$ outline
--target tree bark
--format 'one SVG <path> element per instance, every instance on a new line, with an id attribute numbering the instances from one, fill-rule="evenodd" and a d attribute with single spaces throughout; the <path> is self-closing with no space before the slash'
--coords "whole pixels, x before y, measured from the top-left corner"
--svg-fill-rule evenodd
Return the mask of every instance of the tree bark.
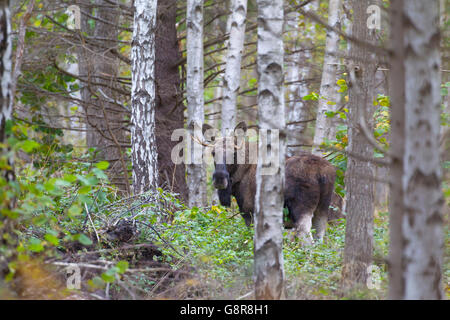
<path id="1" fill-rule="evenodd" d="M 394 299 L 443 299 L 442 280 L 443 228 L 443 197 L 441 187 L 442 173 L 439 158 L 440 90 L 440 70 L 438 0 L 424 2 L 419 0 L 394 0 L 391 4 L 392 11 L 391 24 L 391 41 L 393 52 L 391 63 L 391 73 L 392 137 L 391 148 L 392 152 L 390 212 L 390 231 L 391 241 L 389 263 L 390 281 L 389 298 Z"/>
<path id="2" fill-rule="evenodd" d="M 228 50 L 226 62 L 225 74 L 223 78 L 222 105 L 222 133 L 224 137 L 227 133 L 227 132 L 234 129 L 236 125 L 236 109 L 237 97 L 240 86 L 241 64 L 243 48 L 245 36 L 245 31 L 247 7 L 247 0 L 232 0 L 232 4 L 230 20 L 230 37 L 228 43 Z"/>
<path id="3" fill-rule="evenodd" d="M 93 99 L 94 105 L 90 105 L 88 109 L 88 126 L 94 130 L 89 131 L 86 138 L 88 147 L 94 147 L 98 152 L 96 159 L 110 161 L 110 166 L 108 169 L 108 175 L 112 183 L 116 185 L 122 193 L 126 193 L 130 192 L 127 161 L 128 161 L 123 144 L 128 144 L 128 136 L 125 130 L 125 119 L 126 113 L 123 107 L 113 102 L 118 100 L 114 88 L 118 88 L 116 80 L 118 69 L 118 62 L 116 56 L 111 52 L 117 49 L 117 39 L 119 32 L 118 28 L 110 26 L 119 24 L 119 8 L 112 8 L 105 6 L 104 0 L 96 0 L 96 17 L 95 26 L 93 34 L 94 38 L 103 39 L 94 48 L 95 54 L 92 66 L 93 70 L 92 77 L 88 83 L 90 96 L 96 95 Z M 91 81 L 99 85 L 91 85 Z M 108 24 L 102 21 L 108 21 Z"/>
<path id="4" fill-rule="evenodd" d="M 156 141 L 155 132 L 155 32 L 157 5 L 157 0 L 135 0 L 134 5 L 135 12 L 132 48 L 132 90 L 131 95 L 132 103 L 131 128 L 133 180 L 133 186 L 134 194 L 138 194 L 150 190 L 156 190 L 158 182 L 158 175 Z"/>
<path id="5" fill-rule="evenodd" d="M 301 145 L 305 144 L 305 133 L 307 126 L 307 122 L 301 122 L 309 119 L 309 116 L 306 102 L 301 99 L 309 93 L 308 86 L 305 80 L 311 73 L 310 61 L 312 57 L 311 50 L 307 49 L 306 46 L 311 46 L 315 35 L 315 27 L 305 28 L 301 33 L 299 27 L 300 17 L 298 13 L 292 12 L 292 23 L 288 24 L 289 30 L 289 38 L 294 43 L 291 49 L 293 52 L 290 58 L 292 60 L 287 63 L 286 80 L 290 84 L 288 88 L 289 95 L 286 114 L 287 114 L 287 123 L 294 122 L 287 127 L 287 147 L 286 152 L 287 156 L 292 156 L 297 154 L 302 150 Z M 306 11 L 313 10 L 317 10 L 317 1 L 304 6 Z M 297 44 L 302 41 L 303 46 Z"/>
<path id="6" fill-rule="evenodd" d="M 373 163 L 350 156 L 355 153 L 363 158 L 372 158 L 374 150 L 367 138 L 366 134 L 372 135 L 373 129 L 373 110 L 374 82 L 377 65 L 374 61 L 374 55 L 367 46 L 353 43 L 349 54 L 352 59 L 348 64 L 349 82 L 349 97 L 348 148 L 349 152 L 345 177 L 346 194 L 347 198 L 346 205 L 346 233 L 343 268 L 342 273 L 344 287 L 350 287 L 358 284 L 365 285 L 370 283 L 370 267 L 372 263 L 373 241 L 374 185 L 373 176 L 374 172 Z M 352 26 L 352 35 L 361 41 L 374 43 L 374 31 L 368 30 L 366 22 L 366 8 L 371 4 L 371 0 L 354 0 L 352 4 L 354 20 Z"/>
<path id="7" fill-rule="evenodd" d="M 258 0 L 258 54 L 257 61 L 259 78 L 258 87 L 258 112 L 260 131 L 258 146 L 258 159 L 256 177 L 257 188 L 255 200 L 255 232 L 254 241 L 255 295 L 256 299 L 281 299 L 284 294 L 284 266 L 282 250 L 283 220 L 282 222 L 284 199 L 283 194 L 284 190 L 285 125 L 285 118 L 283 84 L 283 57 L 284 53 L 282 40 L 284 13 L 282 0 Z M 279 133 L 279 141 L 275 140 L 273 134 L 270 140 L 263 134 L 268 130 L 275 134 Z M 267 149 L 271 149 L 272 160 L 268 158 Z M 274 172 L 266 172 L 270 165 Z"/>
<path id="8" fill-rule="evenodd" d="M 203 61 L 203 1 L 199 0 L 187 0 L 187 7 L 187 79 L 186 83 L 187 101 L 188 117 L 187 121 L 189 134 L 198 140 L 202 141 L 201 131 L 204 121 L 203 71 L 204 70 Z M 190 156 L 190 160 L 187 166 L 187 181 L 189 196 L 189 206 L 203 206 L 207 204 L 206 181 L 206 173 L 202 157 L 202 153 L 201 146 L 191 140 L 186 142 L 188 143 Z"/>
<path id="9" fill-rule="evenodd" d="M 177 40 L 176 19 L 176 0 L 166 0 L 164 1 L 158 1 L 157 15 L 156 40 L 156 63 L 155 67 L 156 89 L 156 138 L 158 158 L 158 168 L 159 186 L 170 191 L 177 193 L 183 201 L 187 201 L 188 195 L 185 174 L 185 167 L 184 163 L 175 165 L 171 158 L 171 152 L 178 142 L 170 140 L 173 131 L 184 127 L 184 119 L 182 99 L 180 87 L 180 74 L 176 63 L 180 60 L 181 56 Z"/>
<path id="10" fill-rule="evenodd" d="M 312 153 L 321 156 L 323 151 L 320 146 L 323 143 L 328 139 L 335 139 L 335 126 L 333 123 L 333 118 L 327 117 L 326 112 L 329 111 L 336 111 L 336 107 L 340 99 L 340 96 L 338 92 L 337 79 L 337 73 L 339 66 L 339 59 L 337 55 L 339 40 L 339 36 L 336 32 L 328 30 L 327 33 L 322 78 L 320 88 L 320 95 L 316 120 L 316 125 L 313 143 Z M 339 12 L 340 0 L 329 0 L 329 7 L 328 24 L 335 28 L 340 29 Z"/>
<path id="11" fill-rule="evenodd" d="M 12 119 L 12 101 L 13 97 L 11 92 L 12 78 L 12 52 L 11 29 L 11 19 L 10 4 L 9 0 L 2 0 L 0 3 L 0 77 L 1 84 L 0 89 L 0 143 L 3 144 L 7 142 L 6 124 Z M 3 210 L 0 214 L 0 245 L 2 248 L 2 253 L 0 256 L 0 279 L 3 279 L 9 270 L 8 264 L 11 260 L 11 248 L 17 245 L 13 241 L 15 234 L 13 233 L 14 227 L 14 221 L 2 213 L 13 208 L 15 204 L 15 200 L 14 196 L 10 196 L 5 191 L 5 197 L 0 197 L 0 206 Z M 2 165 L 0 168 L 0 179 L 7 183 L 15 180 L 14 169 L 14 159 L 7 154 L 9 150 L 6 148 L 0 147 L 0 158 Z M 6 163 L 2 162 L 6 159 Z M 1 187 L 6 189 L 8 187 Z"/>

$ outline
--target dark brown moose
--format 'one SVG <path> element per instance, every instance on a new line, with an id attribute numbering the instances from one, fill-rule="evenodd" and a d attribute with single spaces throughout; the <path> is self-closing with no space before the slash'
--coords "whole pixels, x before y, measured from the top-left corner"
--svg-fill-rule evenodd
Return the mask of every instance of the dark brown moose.
<path id="1" fill-rule="evenodd" d="M 333 192 L 336 175 L 336 170 L 328 161 L 320 157 L 307 153 L 303 153 L 286 159 L 285 170 L 284 204 L 288 211 L 288 219 L 285 219 L 285 227 L 294 227 L 299 237 L 308 243 L 312 243 L 311 226 L 316 230 L 313 238 L 322 240 L 326 229 L 327 220 L 344 217 L 341 213 L 342 199 Z M 220 203 L 225 206 L 231 206 L 231 194 L 235 197 L 241 213 L 247 225 L 250 226 L 255 210 L 256 178 L 256 164 L 250 163 L 248 150 L 252 150 L 251 144 L 257 142 L 249 142 L 248 139 L 244 140 L 241 147 L 236 143 L 237 139 L 233 138 L 234 143 L 227 143 L 225 139 L 215 141 L 213 155 L 215 159 L 215 170 L 213 174 L 213 183 L 218 192 Z M 244 146 L 245 160 L 244 164 L 237 164 L 237 154 Z M 240 129 L 246 132 L 248 127 L 242 122 L 236 126 L 235 131 Z M 226 152 L 233 154 L 234 161 L 225 161 Z M 216 161 L 218 151 L 224 157 L 223 161 Z M 205 124 L 203 132 L 212 128 Z M 330 207 L 333 198 L 334 206 Z"/>

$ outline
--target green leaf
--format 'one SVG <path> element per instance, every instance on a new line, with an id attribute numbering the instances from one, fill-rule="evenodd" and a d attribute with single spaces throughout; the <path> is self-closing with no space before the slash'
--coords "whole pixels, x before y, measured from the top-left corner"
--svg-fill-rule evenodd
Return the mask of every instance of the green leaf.
<path id="1" fill-rule="evenodd" d="M 55 235 L 48 233 L 44 236 L 44 239 L 50 243 L 55 246 L 59 245 L 59 241 L 58 237 L 55 236 Z"/>
<path id="2" fill-rule="evenodd" d="M 107 175 L 105 174 L 103 170 L 96 168 L 95 167 L 92 171 L 98 179 L 106 179 L 104 180 L 108 179 Z"/>
<path id="3" fill-rule="evenodd" d="M 74 204 L 68 209 L 68 213 L 69 217 L 75 217 L 81 214 L 82 210 L 82 209 L 78 204 Z"/>
<path id="4" fill-rule="evenodd" d="M 110 283 L 114 282 L 116 273 L 117 273 L 117 269 L 116 268 L 112 268 L 101 274 L 101 277 L 105 282 Z"/>
<path id="5" fill-rule="evenodd" d="M 102 161 L 98 163 L 97 162 L 96 167 L 101 170 L 106 170 L 109 166 L 109 162 L 105 161 Z"/>
<path id="6" fill-rule="evenodd" d="M 32 237 L 31 239 L 30 237 L 28 249 L 32 251 L 37 253 L 43 251 L 44 249 L 43 245 L 41 240 L 34 237 Z"/>
<path id="7" fill-rule="evenodd" d="M 26 140 L 20 144 L 20 149 L 21 149 L 27 153 L 29 153 L 38 148 L 39 146 L 40 148 L 40 144 L 33 140 Z"/>
<path id="8" fill-rule="evenodd" d="M 84 234 L 81 233 L 76 236 L 77 240 L 82 244 L 88 246 L 93 244 L 92 240 Z"/>
<path id="9" fill-rule="evenodd" d="M 121 274 L 125 273 L 129 266 L 129 263 L 126 261 L 122 261 L 124 260 L 120 261 L 119 261 L 116 266 L 118 269 L 118 273 Z"/>

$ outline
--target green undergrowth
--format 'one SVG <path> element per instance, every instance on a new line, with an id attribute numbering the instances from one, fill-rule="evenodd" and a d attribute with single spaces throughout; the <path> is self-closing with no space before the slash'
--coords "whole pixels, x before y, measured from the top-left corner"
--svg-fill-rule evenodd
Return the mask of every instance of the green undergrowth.
<path id="1" fill-rule="evenodd" d="M 164 237 L 168 241 L 184 255 L 184 259 L 189 261 L 205 291 L 201 297 L 213 299 L 251 297 L 248 293 L 252 291 L 253 283 L 253 229 L 247 228 L 242 218 L 234 211 L 218 206 L 203 209 L 195 208 L 175 212 L 173 221 L 164 225 L 165 230 Z M 373 280 L 371 284 L 371 289 L 357 290 L 350 292 L 342 290 L 340 285 L 342 260 L 345 241 L 345 220 L 329 226 L 323 243 L 318 243 L 311 246 L 304 246 L 296 240 L 291 240 L 290 231 L 285 229 L 283 248 L 286 283 L 286 296 L 290 299 L 382 299 L 386 297 L 387 279 L 387 273 L 385 261 L 388 251 L 387 213 L 381 213 L 375 218 L 374 237 L 374 264 L 372 268 Z M 166 255 L 175 255 L 172 248 L 166 247 Z"/>

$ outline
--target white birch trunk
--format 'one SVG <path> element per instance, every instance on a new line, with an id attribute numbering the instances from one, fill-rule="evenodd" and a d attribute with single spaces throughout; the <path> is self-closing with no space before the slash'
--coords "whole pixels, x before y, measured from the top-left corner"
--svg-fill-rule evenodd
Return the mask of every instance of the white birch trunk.
<path id="1" fill-rule="evenodd" d="M 326 43 L 321 84 L 320 89 L 320 95 L 316 120 L 316 125 L 312 153 L 321 156 L 322 152 L 320 145 L 327 139 L 333 139 L 335 132 L 333 128 L 332 118 L 327 117 L 325 113 L 328 111 L 336 111 L 336 107 L 340 97 L 337 84 L 336 85 L 339 59 L 336 55 L 337 53 L 339 42 L 339 36 L 336 32 L 327 30 Z M 340 0 L 329 0 L 329 9 L 328 24 L 331 26 L 339 29 L 339 14 Z"/>
<path id="2" fill-rule="evenodd" d="M 307 105 L 302 98 L 309 93 L 307 84 L 304 80 L 310 75 L 309 61 L 312 57 L 310 50 L 306 50 L 297 44 L 300 38 L 305 45 L 311 45 L 315 35 L 315 28 L 313 25 L 309 30 L 305 29 L 303 33 L 299 32 L 300 15 L 294 11 L 291 24 L 288 27 L 292 30 L 288 33 L 290 39 L 295 43 L 291 50 L 295 52 L 290 56 L 291 61 L 287 64 L 286 81 L 290 83 L 288 90 L 287 117 L 287 122 L 293 124 L 288 124 L 287 129 L 287 147 L 286 152 L 287 156 L 292 156 L 301 151 L 301 146 L 304 142 L 304 136 L 307 125 L 304 121 L 308 119 Z M 317 9 L 317 1 L 304 6 L 306 11 Z"/>
<path id="3" fill-rule="evenodd" d="M 442 175 L 439 158 L 440 90 L 440 65 L 438 15 L 438 0 L 424 2 L 419 0 L 397 1 L 392 2 L 393 16 L 391 20 L 393 57 L 391 63 L 392 126 L 392 140 L 391 147 L 393 155 L 391 171 L 391 216 L 390 225 L 391 229 L 390 266 L 390 299 L 443 299 L 442 283 L 443 225 L 443 197 L 441 187 Z"/>
<path id="4" fill-rule="evenodd" d="M 225 74 L 223 78 L 222 105 L 222 134 L 225 136 L 229 131 L 234 129 L 236 125 L 236 106 L 238 93 L 240 85 L 241 65 L 242 55 L 245 36 L 246 17 L 247 9 L 247 0 L 233 0 L 231 9 L 230 24 L 230 37 L 228 43 L 228 51 L 226 61 L 226 65 Z"/>
<path id="5" fill-rule="evenodd" d="M 135 0 L 134 5 L 135 10 L 132 55 L 132 113 L 131 117 L 132 129 L 131 127 L 133 178 L 133 189 L 135 194 L 156 189 L 158 180 L 157 153 L 155 131 L 155 35 L 157 0 Z"/>
<path id="6" fill-rule="evenodd" d="M 2 35 L 0 38 L 0 73 L 1 71 L 0 88 L 0 143 L 6 143 L 6 134 L 5 130 L 6 122 L 12 119 L 13 99 L 11 91 L 12 81 L 12 53 L 11 30 L 11 21 L 10 2 L 5 0 L 0 2 L 0 34 Z M 5 173 L 7 180 L 11 180 L 13 177 L 12 173 L 8 169 Z M 13 164 L 13 159 L 12 156 L 9 160 L 11 165 Z"/>
<path id="7" fill-rule="evenodd" d="M 284 187 L 285 125 L 285 118 L 283 86 L 283 59 L 284 52 L 282 39 L 284 14 L 282 0 L 258 0 L 258 57 L 257 61 L 259 78 L 258 89 L 258 110 L 260 133 L 258 148 L 258 158 L 256 178 L 257 189 L 255 200 L 255 232 L 254 241 L 255 295 L 256 299 L 279 299 L 283 297 L 284 287 L 284 267 L 282 251 L 282 237 L 283 225 L 282 216 L 284 201 Z M 273 135 L 271 141 L 261 138 L 265 130 L 279 131 L 280 135 L 279 141 L 273 140 Z M 268 156 L 265 151 L 269 149 L 272 156 L 278 159 L 271 158 L 273 166 L 275 161 L 279 163 L 270 174 L 264 171 L 268 169 Z"/>
<path id="8" fill-rule="evenodd" d="M 203 1 L 199 0 L 187 0 L 187 7 L 187 78 L 186 85 L 188 118 L 187 120 L 189 133 L 200 141 L 202 140 L 201 129 L 204 122 L 204 113 L 203 72 L 204 68 L 203 61 Z M 206 181 L 206 173 L 202 157 L 201 146 L 190 140 L 188 143 L 191 147 L 188 152 L 190 153 L 190 160 L 187 165 L 187 183 L 189 195 L 189 206 L 203 206 L 207 204 Z"/>
<path id="9" fill-rule="evenodd" d="M 4 0 L 0 2 L 0 29 L 2 37 L 0 39 L 0 59 L 1 57 L 0 66 L 1 75 L 0 100 L 0 143 L 6 142 L 5 128 L 6 122 L 12 118 L 12 110 L 13 106 L 11 93 L 12 75 L 12 45 L 10 36 L 11 32 L 11 20 L 9 2 Z"/>
<path id="10" fill-rule="evenodd" d="M 12 119 L 13 98 L 11 90 L 12 88 L 12 52 L 11 29 L 11 19 L 10 4 L 9 0 L 0 1 L 0 85 L 0 143 L 7 143 L 6 128 L 6 123 Z M 6 267 L 11 260 L 11 254 L 7 252 L 14 252 L 12 245 L 15 238 L 14 234 L 15 226 L 14 228 L 15 221 L 4 214 L 0 214 L 0 245 L 5 248 L 0 256 L 0 278 L 4 278 L 9 269 Z M 10 150 L 6 148 L 0 148 L 0 158 L 6 157 L 10 168 L 0 168 L 0 176 L 8 182 L 15 180 L 14 169 L 14 157 L 6 155 Z M 0 199 L 0 203 L 1 209 L 13 209 L 16 201 L 13 195 L 4 199 Z"/>

